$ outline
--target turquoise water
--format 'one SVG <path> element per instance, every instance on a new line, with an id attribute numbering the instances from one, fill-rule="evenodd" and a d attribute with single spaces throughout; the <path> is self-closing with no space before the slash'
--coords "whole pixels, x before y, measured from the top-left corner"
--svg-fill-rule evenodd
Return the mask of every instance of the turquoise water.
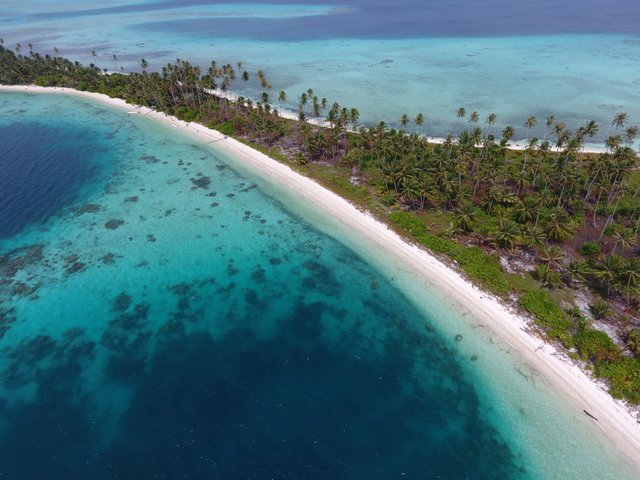
<path id="1" fill-rule="evenodd" d="M 600 133 L 590 141 L 597 145 L 614 132 L 609 123 L 618 111 L 629 113 L 629 125 L 640 123 L 640 8 L 635 0 L 600 1 L 592 0 L 539 0 L 535 2 L 496 0 L 490 2 L 433 0 L 429 2 L 409 0 L 391 3 L 373 0 L 299 2 L 262 0 L 252 3 L 193 1 L 108 2 L 97 0 L 81 3 L 38 0 L 22 1 L 9 0 L 0 7 L 0 33 L 9 47 L 19 42 L 25 54 L 29 41 L 39 52 L 50 53 L 57 47 L 62 55 L 113 70 L 138 70 L 141 57 L 155 70 L 179 57 L 206 66 L 213 59 L 234 64 L 241 59 L 251 73 L 262 67 L 276 90 L 286 90 L 290 100 L 288 107 L 294 107 L 296 97 L 311 87 L 321 97 L 360 109 L 362 123 L 384 122 L 397 127 L 402 113 L 426 115 L 426 124 L 419 131 L 434 136 L 446 136 L 469 126 L 455 116 L 458 106 L 480 112 L 482 127 L 489 112 L 499 115 L 494 134 L 508 124 L 516 127 L 515 139 L 549 137 L 543 119 L 552 114 L 573 129 L 592 119 L 601 125 Z M 258 95 L 256 84 L 236 84 L 236 89 L 243 95 Z M 540 126 L 527 132 L 522 123 L 532 114 L 538 117 Z"/>
<path id="2" fill-rule="evenodd" d="M 472 317 L 455 311 L 434 289 L 418 289 L 407 270 L 294 195 L 251 175 L 241 164 L 167 126 L 65 95 L 0 94 L 0 134 L 21 141 L 20 158 L 36 177 L 67 174 L 79 179 L 55 194 L 55 207 L 37 208 L 38 215 L 11 223 L 0 242 L 0 474 L 7 478 L 457 478 L 553 478 L 574 479 L 634 478 L 625 466 L 585 425 L 582 413 L 568 410 L 549 392 L 546 384 L 474 324 Z M 27 207 L 50 190 L 13 192 L 14 203 Z M 75 161 L 57 161 L 80 146 L 89 169 Z M 46 139 L 51 146 L 33 145 L 32 138 Z"/>

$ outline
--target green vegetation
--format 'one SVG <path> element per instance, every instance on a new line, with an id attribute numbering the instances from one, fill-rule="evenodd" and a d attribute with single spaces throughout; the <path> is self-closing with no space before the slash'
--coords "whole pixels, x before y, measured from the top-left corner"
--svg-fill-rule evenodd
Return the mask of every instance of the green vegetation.
<path id="1" fill-rule="evenodd" d="M 544 139 L 530 138 L 521 152 L 508 148 L 516 130 L 512 127 L 494 131 L 497 115 L 488 113 L 483 130 L 479 112 L 451 109 L 467 129 L 437 145 L 416 134 L 388 128 L 383 122 L 369 128 L 358 126 L 359 111 L 319 98 L 312 89 L 299 93 L 296 122 L 277 116 L 271 103 L 271 87 L 262 69 L 255 76 L 263 91 L 258 100 L 240 97 L 230 101 L 225 94 L 237 79 L 249 81 L 249 72 L 212 62 L 205 70 L 180 59 L 156 72 L 147 72 L 146 60 L 141 60 L 142 73 L 108 74 L 94 65 L 86 67 L 62 58 L 38 55 L 19 56 L 0 46 L 0 83 L 68 87 L 105 94 L 212 127 L 290 165 L 380 218 L 400 233 L 455 264 L 472 281 L 504 299 L 516 298 L 548 338 L 578 352 L 574 355 L 591 364 L 594 374 L 609 381 L 612 394 L 640 404 L 640 259 L 637 240 L 640 229 L 640 174 L 637 155 L 631 147 L 639 128 L 629 124 L 626 114 L 618 113 L 611 123 L 606 152 L 597 155 L 584 152 L 584 143 L 601 130 L 593 120 L 572 131 L 552 116 L 547 118 Z M 617 344 L 606 334 L 590 325 L 575 306 L 574 296 L 579 291 L 587 297 L 593 317 L 619 331 L 624 343 Z M 400 120 L 403 129 L 428 123 L 423 114 L 403 114 Z M 531 116 L 522 125 L 528 133 L 539 121 Z M 277 101 L 286 102 L 287 93 L 279 92 Z M 504 272 L 502 264 L 513 266 L 516 272 Z M 325 120 L 321 126 L 308 119 Z"/>
<path id="2" fill-rule="evenodd" d="M 408 212 L 398 211 L 388 215 L 388 220 L 402 231 L 406 231 L 416 241 L 433 252 L 445 255 L 456 263 L 468 276 L 473 282 L 482 286 L 495 293 L 503 295 L 510 291 L 510 284 L 506 281 L 498 260 L 494 257 L 483 252 L 476 246 L 464 246 L 450 239 L 429 233 L 424 224 L 419 218 Z"/>
<path id="3" fill-rule="evenodd" d="M 571 346 L 573 343 L 569 330 L 572 325 L 571 320 L 555 301 L 551 297 L 547 292 L 540 290 L 526 292 L 520 299 L 520 305 L 527 311 L 533 315 L 539 325 L 545 329 L 550 338 L 560 340 L 564 346 Z"/>

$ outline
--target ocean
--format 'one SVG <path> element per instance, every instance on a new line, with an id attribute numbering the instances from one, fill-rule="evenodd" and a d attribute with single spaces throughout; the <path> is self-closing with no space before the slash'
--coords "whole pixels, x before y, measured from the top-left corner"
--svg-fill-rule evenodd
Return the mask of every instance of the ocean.
<path id="1" fill-rule="evenodd" d="M 573 479 L 634 478 L 634 472 L 586 425 L 584 414 L 566 406 L 545 380 L 477 323 L 471 314 L 442 296 L 434 286 L 421 286 L 406 268 L 299 195 L 259 176 L 225 153 L 153 120 L 66 95 L 1 93 L 0 98 L 0 448 L 0 476 L 7 479 L 238 478 L 320 479 L 461 478 Z M 634 40 L 633 3 L 616 2 L 621 18 L 618 31 L 561 32 L 559 23 L 523 22 L 521 37 L 490 35 L 469 19 L 513 20 L 513 8 L 546 18 L 523 3 L 510 3 L 503 17 L 464 2 L 444 9 L 412 2 L 394 10 L 384 5 L 289 4 L 131 3 L 113 7 L 103 2 L 19 2 L 11 0 L 0 5 L 0 33 L 6 44 L 20 42 L 113 69 L 134 69 L 142 56 L 156 68 L 177 56 L 206 62 L 210 55 L 265 69 L 276 89 L 313 88 L 324 96 L 342 95 L 350 105 L 363 98 L 362 116 L 402 112 L 404 94 L 419 91 L 434 102 L 452 95 L 451 120 L 459 103 L 473 104 L 454 93 L 469 77 L 440 71 L 442 96 L 403 75 L 411 64 L 416 78 L 424 78 L 424 64 L 407 61 L 428 44 L 442 62 L 476 45 L 480 52 L 493 45 L 472 68 L 497 68 L 490 61 L 532 45 L 595 45 L 613 63 L 612 47 Z M 620 89 L 598 90 L 594 85 L 615 72 L 586 54 L 593 66 L 593 94 L 634 99 L 625 76 L 617 77 Z M 445 34 L 420 35 L 420 25 L 441 29 L 459 11 L 470 17 Z M 604 3 L 581 3 L 582 19 Z M 400 76 L 387 103 L 375 103 Z M 497 88 L 492 79 L 474 84 L 478 90 Z M 633 56 L 618 62 L 633 72 Z M 508 106 L 522 115 L 526 103 Z M 437 11 L 440 21 L 424 19 Z"/>
<path id="2" fill-rule="evenodd" d="M 0 7 L 0 34 L 10 48 L 20 42 L 23 53 L 28 53 L 28 44 L 41 53 L 53 54 L 55 48 L 66 57 L 117 71 L 139 70 L 142 57 L 156 70 L 180 57 L 205 67 L 213 60 L 235 64 L 240 60 L 253 77 L 258 69 L 264 70 L 275 91 L 286 90 L 289 102 L 276 107 L 295 109 L 298 96 L 311 87 L 317 95 L 360 110 L 362 123 L 371 125 L 381 121 L 399 128 L 401 115 L 425 114 L 425 126 L 407 128 L 440 138 L 469 127 L 467 120 L 455 117 L 459 106 L 480 113 L 480 127 L 490 113 L 498 114 L 494 134 L 509 124 L 516 130 L 514 140 L 551 138 L 544 121 L 550 114 L 574 131 L 589 120 L 597 120 L 601 132 L 587 140 L 590 146 L 601 146 L 608 136 L 617 132 L 610 125 L 616 112 L 628 112 L 628 125 L 640 123 L 640 7 L 635 0 L 572 0 L 550 1 L 404 0 L 400 2 L 364 1 L 255 1 L 250 3 L 205 1 L 123 1 L 117 3 L 95 0 L 81 2 L 40 0 L 6 0 Z M 260 94 L 256 81 L 235 83 L 236 92 L 246 96 Z M 538 118 L 538 126 L 530 130 L 522 125 L 531 114 Z"/>

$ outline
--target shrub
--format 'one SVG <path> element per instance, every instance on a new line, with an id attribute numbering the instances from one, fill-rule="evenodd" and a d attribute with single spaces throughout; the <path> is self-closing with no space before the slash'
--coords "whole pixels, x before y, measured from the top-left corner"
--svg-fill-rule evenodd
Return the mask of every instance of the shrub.
<path id="1" fill-rule="evenodd" d="M 506 294 L 510 289 L 498 260 L 492 256 L 483 252 L 480 248 L 461 245 L 452 240 L 428 233 L 427 229 L 423 222 L 417 217 L 408 212 L 399 211 L 390 214 L 389 219 L 394 223 L 409 232 L 415 240 L 433 252 L 443 254 L 456 261 L 459 267 L 473 280 L 497 294 Z"/>
<path id="2" fill-rule="evenodd" d="M 396 204 L 397 202 L 397 196 L 395 192 L 387 192 L 382 194 L 380 198 L 384 206 L 392 206 Z"/>
<path id="3" fill-rule="evenodd" d="M 561 274 L 553 270 L 546 264 L 538 264 L 532 272 L 532 276 L 537 280 L 541 282 L 543 286 L 552 289 L 562 286 L 562 278 Z"/>
<path id="4" fill-rule="evenodd" d="M 606 333 L 595 329 L 586 328 L 577 334 L 574 339 L 577 348 L 581 356 L 585 360 L 591 360 L 595 362 L 606 362 L 616 360 L 620 354 L 620 350 Z"/>
<path id="5" fill-rule="evenodd" d="M 184 121 L 189 122 L 197 120 L 199 116 L 199 113 L 197 109 L 190 108 L 185 106 L 180 106 L 176 108 L 174 113 L 176 117 Z"/>
<path id="6" fill-rule="evenodd" d="M 640 359 L 621 356 L 617 361 L 596 363 L 596 367 L 595 371 L 596 375 L 602 378 L 608 379 L 610 383 L 610 394 L 615 398 L 623 398 L 633 403 L 640 404 Z"/>
<path id="7" fill-rule="evenodd" d="M 570 346 L 572 342 L 568 329 L 572 326 L 572 322 L 552 299 L 547 292 L 539 290 L 534 290 L 526 293 L 520 298 L 519 302 L 521 306 L 535 317 L 536 322 L 542 327 L 546 329 L 550 337 L 560 340 L 566 346 Z"/>
<path id="8" fill-rule="evenodd" d="M 634 328 L 626 334 L 626 344 L 629 349 L 634 356 L 640 356 L 640 331 L 636 328 Z"/>
<path id="9" fill-rule="evenodd" d="M 221 134 L 229 136 L 233 136 L 235 134 L 235 130 L 231 122 L 223 122 L 225 123 L 216 124 L 215 122 L 208 126 L 220 132 Z"/>
<path id="10" fill-rule="evenodd" d="M 594 304 L 589 307 L 591 312 L 596 319 L 601 319 L 605 318 L 611 314 L 611 307 L 608 302 L 602 299 L 598 299 Z"/>
<path id="11" fill-rule="evenodd" d="M 582 244 L 580 249 L 580 253 L 584 256 L 589 258 L 593 258 L 597 256 L 601 251 L 601 246 L 599 242 L 595 241 L 589 241 Z"/>

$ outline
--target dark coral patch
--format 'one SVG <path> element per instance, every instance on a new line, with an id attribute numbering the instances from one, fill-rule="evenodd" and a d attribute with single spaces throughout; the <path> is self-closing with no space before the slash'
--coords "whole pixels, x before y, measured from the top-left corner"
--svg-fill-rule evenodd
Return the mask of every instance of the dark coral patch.
<path id="1" fill-rule="evenodd" d="M 0 309 L 0 340 L 4 335 L 11 327 L 11 325 L 18 319 L 12 313 L 16 310 L 13 308 L 9 309 Z"/>
<path id="2" fill-rule="evenodd" d="M 122 292 L 116 296 L 112 303 L 112 311 L 123 312 L 128 309 L 132 302 L 132 296 L 131 296 L 124 292 Z"/>
<path id="3" fill-rule="evenodd" d="M 171 291 L 176 295 L 179 296 L 185 296 L 190 294 L 192 289 L 191 285 L 185 282 L 181 282 L 183 283 L 176 284 L 169 287 L 167 288 Z"/>
<path id="4" fill-rule="evenodd" d="M 257 184 L 254 183 L 247 187 L 240 190 L 240 191 L 245 193 L 248 192 L 253 189 L 257 188 Z"/>
<path id="5" fill-rule="evenodd" d="M 259 297 L 256 291 L 252 289 L 246 289 L 245 292 L 244 297 L 246 302 L 251 305 L 256 306 L 260 306 L 261 304 Z"/>
<path id="6" fill-rule="evenodd" d="M 134 203 L 138 201 L 139 199 L 139 197 L 137 196 L 130 196 L 125 198 L 124 202 L 129 203 Z"/>
<path id="7" fill-rule="evenodd" d="M 206 176 L 201 176 L 203 177 L 196 178 L 192 178 L 191 181 L 197 188 L 208 189 L 211 182 L 210 178 Z"/>
<path id="8" fill-rule="evenodd" d="M 35 293 L 40 287 L 38 284 L 34 285 L 29 285 L 23 282 L 16 282 L 11 291 L 11 295 L 24 296 L 29 296 Z"/>
<path id="9" fill-rule="evenodd" d="M 148 164 L 154 164 L 159 162 L 159 159 L 156 157 L 152 155 L 145 155 L 138 158 Z"/>
<path id="10" fill-rule="evenodd" d="M 105 223 L 105 228 L 109 229 L 114 230 L 118 228 L 125 223 L 123 220 L 117 219 L 111 219 Z"/>
<path id="11" fill-rule="evenodd" d="M 227 267 L 227 271 L 230 276 L 236 275 L 239 271 L 240 270 L 236 267 L 235 267 L 233 259 L 230 259 L 228 262 Z"/>
<path id="12" fill-rule="evenodd" d="M 98 204 L 92 204 L 88 203 L 81 206 L 72 208 L 72 210 L 76 216 L 79 216 L 86 213 L 94 213 L 98 212 L 101 208 L 102 207 Z"/>
<path id="13" fill-rule="evenodd" d="M 43 259 L 43 245 L 39 244 L 25 247 L 21 247 L 0 255 L 0 277 L 12 278 L 19 271 L 28 266 L 38 262 Z"/>
<path id="14" fill-rule="evenodd" d="M 265 269 L 260 266 L 258 266 L 252 273 L 251 277 L 254 282 L 260 283 L 264 283 L 266 280 L 266 273 Z"/>
<path id="15" fill-rule="evenodd" d="M 108 253 L 102 257 L 101 258 L 102 263 L 106 265 L 113 265 L 115 262 L 115 254 L 111 253 Z"/>
<path id="16" fill-rule="evenodd" d="M 65 273 L 70 274 L 76 273 L 86 268 L 86 265 L 82 262 L 79 261 L 79 256 L 76 254 L 71 254 L 65 258 Z"/>
<path id="17" fill-rule="evenodd" d="M 135 305 L 132 312 L 122 314 L 116 317 L 109 322 L 109 329 L 106 331 L 115 331 L 115 329 L 125 332 L 129 332 L 133 330 L 140 330 L 145 324 L 148 317 L 150 306 L 149 302 L 143 302 Z"/>

